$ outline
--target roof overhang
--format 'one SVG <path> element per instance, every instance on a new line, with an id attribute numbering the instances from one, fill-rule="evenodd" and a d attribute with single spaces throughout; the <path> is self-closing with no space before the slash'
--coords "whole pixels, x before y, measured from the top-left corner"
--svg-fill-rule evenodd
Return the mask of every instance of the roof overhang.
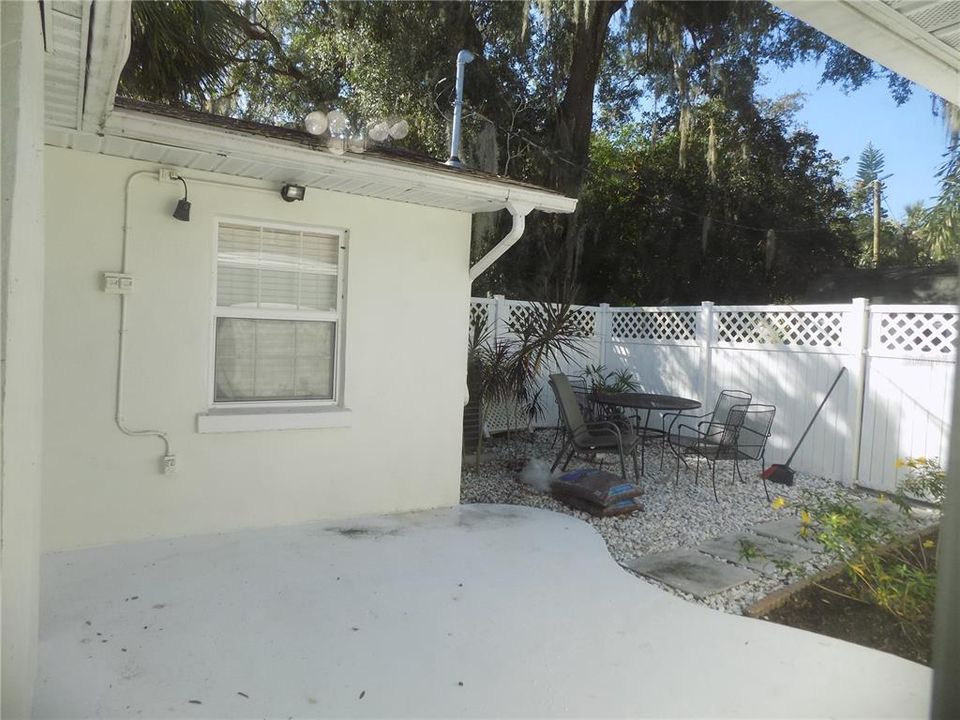
<path id="1" fill-rule="evenodd" d="M 293 183 L 309 187 L 473 213 L 502 210 L 512 203 L 521 203 L 545 212 L 568 213 L 575 211 L 577 200 L 552 192 L 503 179 L 461 172 L 434 161 L 412 163 L 355 153 L 339 155 L 327 150 L 304 147 L 298 144 L 124 108 L 115 107 L 99 134 L 47 127 L 46 139 L 48 145 L 155 163 L 181 171 L 196 170 L 278 183 Z"/>
<path id="2" fill-rule="evenodd" d="M 46 127 L 98 132 L 112 108 L 120 73 L 129 54 L 131 6 L 128 1 L 98 2 L 91 0 L 45 0 L 43 4 L 46 53 L 44 68 L 44 109 Z"/>
<path id="3" fill-rule="evenodd" d="M 522 206 L 553 213 L 573 213 L 578 201 L 545 189 L 470 170 L 458 170 L 429 159 L 385 151 L 337 155 L 304 133 L 188 113 L 178 114 L 156 105 L 114 102 L 120 74 L 129 54 L 131 7 L 130 0 L 43 0 L 47 32 L 47 56 L 45 64 L 45 126 L 48 145 L 161 164 L 182 171 L 207 171 L 249 179 L 298 184 L 310 187 L 472 213 Z"/>
<path id="4" fill-rule="evenodd" d="M 776 6 L 858 52 L 916 83 L 954 104 L 960 105 L 960 2 L 935 2 L 923 0 L 769 0 Z"/>

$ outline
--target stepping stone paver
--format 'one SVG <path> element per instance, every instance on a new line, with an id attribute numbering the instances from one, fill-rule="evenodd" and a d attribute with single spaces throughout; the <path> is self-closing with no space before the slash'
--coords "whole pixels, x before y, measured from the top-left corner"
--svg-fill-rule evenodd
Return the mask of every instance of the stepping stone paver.
<path id="1" fill-rule="evenodd" d="M 695 550 L 685 549 L 678 549 L 670 551 L 645 555 L 624 563 L 629 568 L 640 574 L 657 580 L 677 589 L 702 598 L 718 593 L 757 578 L 756 574 L 744 568 L 711 558 Z"/>
<path id="2" fill-rule="evenodd" d="M 727 560 L 769 576 L 779 576 L 775 561 L 783 561 L 794 564 L 804 563 L 814 558 L 814 554 L 804 547 L 749 533 L 739 533 L 726 535 L 706 541 L 696 548 L 701 552 Z M 749 559 L 741 557 L 742 548 L 741 541 L 750 542 L 760 556 Z"/>
<path id="3" fill-rule="evenodd" d="M 937 513 L 930 509 L 920 507 L 914 508 L 908 517 L 894 502 L 888 500 L 882 501 L 872 498 L 868 498 L 855 503 L 856 506 L 871 514 L 877 515 L 903 530 L 916 529 L 935 523 L 937 519 Z"/>
<path id="4" fill-rule="evenodd" d="M 758 535 L 803 547 L 819 547 L 814 541 L 806 541 L 798 535 L 802 525 L 799 518 L 787 517 L 754 526 L 751 530 Z"/>

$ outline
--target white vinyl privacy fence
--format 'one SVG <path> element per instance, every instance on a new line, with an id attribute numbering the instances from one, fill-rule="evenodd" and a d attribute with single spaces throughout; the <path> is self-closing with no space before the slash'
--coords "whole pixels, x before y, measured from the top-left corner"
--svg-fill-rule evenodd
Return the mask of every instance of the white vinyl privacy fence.
<path id="1" fill-rule="evenodd" d="M 798 470 L 889 492 L 898 482 L 897 457 L 938 457 L 946 463 L 956 353 L 958 307 L 939 305 L 872 305 L 860 298 L 850 304 L 779 306 L 726 306 L 638 307 L 580 306 L 574 315 L 582 336 L 583 356 L 570 367 L 551 369 L 578 375 L 586 365 L 603 365 L 608 372 L 628 368 L 642 391 L 684 396 L 700 400 L 707 412 L 723 388 L 751 391 L 755 402 L 776 405 L 777 413 L 767 455 L 769 462 L 784 462 L 840 368 L 847 370 L 792 464 Z M 496 298 L 471 300 L 470 324 L 484 323 L 493 337 L 509 336 L 509 328 L 535 310 L 535 304 Z M 487 411 L 490 430 L 504 429 L 522 422 L 500 408 Z M 537 424 L 554 425 L 557 410 L 548 397 L 546 415 Z"/>

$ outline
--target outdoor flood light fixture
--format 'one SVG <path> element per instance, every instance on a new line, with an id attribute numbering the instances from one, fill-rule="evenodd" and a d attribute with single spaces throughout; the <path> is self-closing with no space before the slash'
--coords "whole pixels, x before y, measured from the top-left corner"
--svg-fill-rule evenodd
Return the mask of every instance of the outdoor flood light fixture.
<path id="1" fill-rule="evenodd" d="M 190 214 L 191 204 L 188 200 L 188 192 L 187 185 L 183 177 L 175 177 L 184 184 L 184 197 L 178 201 L 176 208 L 173 213 L 173 217 L 178 220 L 186 222 L 190 222 Z"/>
<path id="2" fill-rule="evenodd" d="M 281 190 L 281 198 L 287 202 L 302 201 L 305 195 L 305 186 L 290 184 L 284 184 Z"/>

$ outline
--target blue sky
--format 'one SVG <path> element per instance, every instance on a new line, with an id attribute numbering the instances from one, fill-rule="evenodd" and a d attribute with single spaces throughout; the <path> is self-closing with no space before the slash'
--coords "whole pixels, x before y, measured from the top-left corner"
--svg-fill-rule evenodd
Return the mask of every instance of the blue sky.
<path id="1" fill-rule="evenodd" d="M 934 174 L 943 161 L 942 155 L 946 149 L 946 137 L 942 120 L 932 115 L 930 93 L 916 86 L 909 101 L 898 107 L 890 95 L 885 80 L 877 80 L 848 95 L 829 83 L 818 87 L 821 70 L 816 63 L 804 63 L 782 72 L 771 65 L 766 72 L 768 83 L 759 90 L 759 94 L 769 97 L 782 96 L 799 90 L 807 94 L 803 109 L 797 115 L 797 121 L 819 136 L 819 145 L 838 159 L 849 157 L 843 168 L 843 176 L 849 179 L 856 175 L 857 159 L 869 140 L 885 155 L 885 172 L 894 174 L 887 181 L 886 204 L 895 217 L 902 217 L 904 205 L 921 200 L 928 204 L 939 188 Z"/>

